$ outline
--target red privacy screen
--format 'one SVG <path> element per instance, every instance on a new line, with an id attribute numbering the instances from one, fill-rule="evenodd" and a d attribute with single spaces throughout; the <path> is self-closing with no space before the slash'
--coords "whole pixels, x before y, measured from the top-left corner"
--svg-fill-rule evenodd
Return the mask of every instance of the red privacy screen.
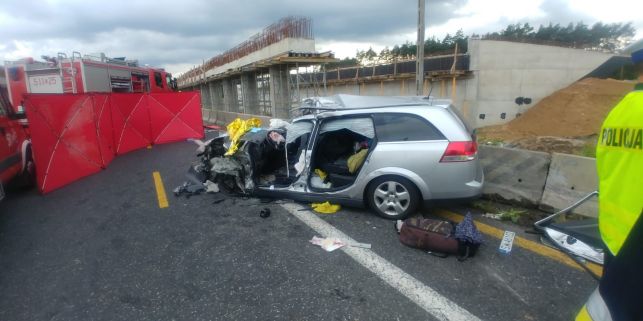
<path id="1" fill-rule="evenodd" d="M 202 124 L 200 92 L 178 92 L 176 93 L 144 93 L 32 94 L 26 96 L 25 104 L 32 140 L 32 147 L 36 168 L 38 187 L 42 193 L 47 193 L 74 181 L 97 172 L 106 167 L 115 156 L 151 145 L 184 140 L 188 138 L 203 138 L 204 134 Z"/>

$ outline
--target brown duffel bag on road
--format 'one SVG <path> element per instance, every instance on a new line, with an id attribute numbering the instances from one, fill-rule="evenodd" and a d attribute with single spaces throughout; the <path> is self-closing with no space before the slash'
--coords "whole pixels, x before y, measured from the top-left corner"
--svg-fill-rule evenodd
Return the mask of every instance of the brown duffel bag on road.
<path id="1" fill-rule="evenodd" d="M 451 222 L 443 220 L 418 218 L 409 218 L 403 222 L 400 232 L 400 241 L 404 244 L 408 246 L 428 251 L 446 255 L 451 254 L 459 254 L 459 241 L 454 237 L 455 225 Z"/>

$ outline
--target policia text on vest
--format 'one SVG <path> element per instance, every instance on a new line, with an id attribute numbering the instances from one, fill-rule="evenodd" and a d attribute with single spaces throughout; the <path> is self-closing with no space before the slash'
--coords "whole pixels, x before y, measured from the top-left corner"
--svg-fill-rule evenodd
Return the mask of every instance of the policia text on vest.
<path id="1" fill-rule="evenodd" d="M 609 147 L 629 148 L 634 149 L 643 150 L 643 129 L 639 128 L 603 128 L 601 135 L 600 144 L 604 146 Z"/>

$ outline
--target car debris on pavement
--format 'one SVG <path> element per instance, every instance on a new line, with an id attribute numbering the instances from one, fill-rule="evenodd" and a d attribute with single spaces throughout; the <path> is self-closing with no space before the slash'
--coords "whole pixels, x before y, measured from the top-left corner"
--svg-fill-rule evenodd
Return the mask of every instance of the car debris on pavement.
<path id="1" fill-rule="evenodd" d="M 499 247 L 499 252 L 503 254 L 508 255 L 510 254 L 512 249 L 513 243 L 516 233 L 511 231 L 505 231 Z"/>
<path id="2" fill-rule="evenodd" d="M 206 180 L 204 184 L 207 193 L 218 193 L 219 191 L 219 189 L 218 184 L 215 183 L 209 180 Z"/>
<path id="3" fill-rule="evenodd" d="M 197 195 L 206 190 L 206 189 L 203 185 L 199 184 L 191 183 L 193 182 L 186 181 L 181 185 L 177 187 L 173 190 L 174 195 L 178 197 L 179 196 L 184 195 L 187 197 L 189 197 L 193 195 Z"/>
<path id="4" fill-rule="evenodd" d="M 263 208 L 260 212 L 260 217 L 263 218 L 268 218 L 271 214 L 271 212 L 269 208 Z"/>

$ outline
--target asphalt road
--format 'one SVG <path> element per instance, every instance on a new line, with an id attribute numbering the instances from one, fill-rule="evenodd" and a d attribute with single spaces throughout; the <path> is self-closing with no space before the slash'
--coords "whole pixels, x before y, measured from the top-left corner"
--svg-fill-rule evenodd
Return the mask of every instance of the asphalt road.
<path id="1" fill-rule="evenodd" d="M 32 192 L 10 195 L 0 205 L 0 320 L 437 320 L 436 315 L 449 315 L 450 311 L 430 311 L 411 300 L 409 296 L 343 250 L 328 253 L 308 241 L 318 233 L 278 202 L 264 203 L 257 199 L 211 194 L 176 198 L 170 191 L 185 180 L 184 174 L 194 158 L 195 144 L 182 142 L 136 151 L 119 157 L 105 170 L 44 196 Z M 315 216 L 358 241 L 373 244 L 370 253 L 397 267 L 420 284 L 431 289 L 481 320 L 571 320 L 596 285 L 586 273 L 540 255 L 515 247 L 509 256 L 497 252 L 498 240 L 487 237 L 477 256 L 460 263 L 454 257 L 440 258 L 400 245 L 392 222 L 378 218 L 367 210 L 345 208 L 336 214 L 320 215 L 307 211 L 300 213 Z M 159 171 L 169 198 L 169 208 L 159 208 L 152 171 Z M 262 208 L 270 208 L 272 215 L 264 219 L 258 215 Z M 424 210 L 423 215 L 431 215 L 431 210 Z"/>

